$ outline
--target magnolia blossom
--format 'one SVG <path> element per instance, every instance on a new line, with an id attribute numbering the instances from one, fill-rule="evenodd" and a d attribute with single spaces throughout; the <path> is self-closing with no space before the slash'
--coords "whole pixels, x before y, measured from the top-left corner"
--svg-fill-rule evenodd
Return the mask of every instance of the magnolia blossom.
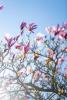
<path id="1" fill-rule="evenodd" d="M 17 49 L 18 49 L 22 50 L 22 46 L 21 45 L 17 43 L 15 47 Z"/>
<path id="2" fill-rule="evenodd" d="M 19 44 L 16 45 L 16 49 L 23 50 L 21 51 L 25 53 L 24 54 L 28 53 L 29 49 L 29 43 L 30 45 L 29 41 L 28 43 L 23 45 Z"/>
<path id="3" fill-rule="evenodd" d="M 26 22 L 22 22 L 20 26 L 21 31 L 22 30 L 26 27 L 27 23 Z"/>
<path id="4" fill-rule="evenodd" d="M 57 26 L 47 27 L 44 29 L 49 33 L 54 33 L 54 35 L 58 35 L 60 31 L 64 31 L 63 30 L 59 25 L 59 23 Z"/>
<path id="5" fill-rule="evenodd" d="M 60 35 L 58 35 L 58 38 L 62 40 L 64 38 Z"/>
<path id="6" fill-rule="evenodd" d="M 29 42 L 25 45 L 24 46 L 24 53 L 26 53 L 31 49 L 29 47 L 30 43 Z"/>
<path id="7" fill-rule="evenodd" d="M 27 26 L 28 31 L 34 33 L 34 31 L 37 27 L 38 26 L 34 23 L 30 23 L 32 24 L 29 24 L 28 28 Z"/>
<path id="8" fill-rule="evenodd" d="M 63 30 L 62 32 L 59 32 L 58 37 L 59 39 L 63 39 L 63 38 L 67 39 L 67 32 L 66 34 Z"/>
<path id="9" fill-rule="evenodd" d="M 66 25 L 62 26 L 61 26 L 58 24 L 57 26 L 49 27 L 47 27 L 45 28 L 46 32 L 54 34 L 56 37 L 57 35 L 59 39 L 65 39 L 63 38 L 67 39 L 67 31 L 65 31 L 65 27 L 67 27 Z"/>
<path id="10" fill-rule="evenodd" d="M 10 34 L 7 33 L 7 35 L 6 33 L 4 37 L 7 43 L 8 49 L 9 49 L 15 44 L 18 39 L 19 39 L 20 35 L 18 35 L 15 37 L 11 37 Z"/>

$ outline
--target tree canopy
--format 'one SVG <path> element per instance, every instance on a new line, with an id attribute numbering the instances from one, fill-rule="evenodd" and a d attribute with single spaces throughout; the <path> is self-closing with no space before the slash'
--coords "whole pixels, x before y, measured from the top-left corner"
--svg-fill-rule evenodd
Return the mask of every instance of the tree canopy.
<path id="1" fill-rule="evenodd" d="M 66 74 L 67 68 L 67 23 L 63 23 L 62 25 L 57 24 L 56 26 L 48 27 L 45 28 L 44 33 L 36 32 L 36 30 L 35 30 L 38 26 L 34 23 L 29 24 L 29 26 L 26 22 L 22 22 L 20 26 L 20 33 L 15 36 L 11 36 L 8 33 L 4 35 L 4 39 L 0 42 L 0 89 L 2 96 L 1 94 L 0 98 L 6 98 L 3 96 L 7 96 L 8 97 L 4 100 L 43 100 L 65 100 L 67 97 L 67 72 Z"/>

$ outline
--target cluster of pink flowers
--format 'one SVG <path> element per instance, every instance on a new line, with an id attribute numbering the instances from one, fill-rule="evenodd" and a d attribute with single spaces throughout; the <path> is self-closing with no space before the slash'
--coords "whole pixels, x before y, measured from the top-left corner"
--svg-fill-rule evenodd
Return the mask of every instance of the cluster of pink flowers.
<path id="1" fill-rule="evenodd" d="M 30 45 L 29 41 L 28 43 L 23 45 L 19 44 L 16 45 L 16 49 L 18 49 L 24 52 L 25 55 L 29 50 L 29 43 Z"/>
<path id="2" fill-rule="evenodd" d="M 38 28 L 36 27 L 38 26 L 34 23 L 29 24 L 29 25 L 28 27 L 26 22 L 22 22 L 20 26 L 20 29 L 23 30 L 25 28 L 30 32 L 34 33 L 34 29 Z"/>
<path id="3" fill-rule="evenodd" d="M 19 43 L 15 44 L 22 35 L 23 35 L 24 31 L 23 31 L 25 27 L 29 32 L 29 34 L 32 33 L 34 33 L 34 31 L 37 27 L 38 26 L 34 23 L 32 23 L 27 26 L 27 23 L 26 22 L 22 22 L 20 26 L 21 33 L 18 35 L 14 37 L 10 37 L 9 35 L 5 35 L 5 38 L 9 51 L 11 47 L 15 45 L 15 47 L 16 49 L 21 51 L 21 52 L 24 56 L 25 59 L 26 57 L 26 53 L 27 55 L 30 50 L 31 50 L 30 45 L 30 41 L 29 41 L 26 43 Z M 59 37 L 60 39 L 64 38 L 67 39 L 67 23 L 64 23 L 62 26 L 58 25 L 55 27 L 50 27 L 46 29 L 48 32 L 54 34 L 54 35 Z M 57 52 L 54 50 L 50 48 L 46 51 L 48 52 L 48 56 L 46 61 L 46 65 L 50 66 L 48 65 L 52 63 L 50 63 L 51 61 L 51 59 L 56 58 Z M 36 70 L 33 74 L 33 78 L 31 79 L 35 82 L 38 81 L 42 74 L 42 77 L 46 80 L 48 80 L 48 75 L 43 74 L 43 73 L 38 70 Z M 28 66 L 30 67 L 24 68 L 23 68 L 18 72 L 17 73 L 18 76 L 22 76 L 20 75 L 25 76 L 23 75 L 28 74 L 32 73 L 33 69 L 32 71 L 32 67 Z M 43 43 L 44 43 L 44 37 L 46 37 L 42 34 L 40 33 L 39 32 L 37 36 L 36 34 L 36 43 L 40 43 L 38 44 Z M 38 50 L 33 52 L 33 56 L 34 60 L 39 60 L 37 59 L 41 56 L 39 51 Z M 57 60 L 56 64 L 58 65 L 62 63 L 65 59 L 64 56 L 62 56 Z M 65 49 L 64 52 L 67 52 L 67 49 Z M 13 59 L 15 56 L 16 55 L 13 55 Z M 21 56 L 22 58 L 22 55 Z"/>
<path id="4" fill-rule="evenodd" d="M 53 33 L 56 37 L 57 35 L 59 39 L 67 39 L 67 23 L 64 23 L 61 27 L 59 24 L 56 26 L 51 27 L 47 27 L 46 30 L 48 33 Z"/>
<path id="5" fill-rule="evenodd" d="M 5 34 L 5 37 L 4 37 L 7 43 L 8 49 L 10 49 L 18 40 L 21 35 L 18 35 L 14 37 L 10 37 L 9 34 Z"/>

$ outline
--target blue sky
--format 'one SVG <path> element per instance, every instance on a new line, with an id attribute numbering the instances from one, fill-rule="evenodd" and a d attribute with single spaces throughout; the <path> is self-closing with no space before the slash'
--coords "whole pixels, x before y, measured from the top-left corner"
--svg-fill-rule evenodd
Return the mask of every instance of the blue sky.
<path id="1" fill-rule="evenodd" d="M 27 23 L 34 22 L 38 25 L 38 31 L 40 32 L 44 32 L 44 31 L 45 26 L 54 25 L 58 24 L 56 23 L 60 23 L 60 24 L 67 21 L 67 0 L 0 0 L 0 6 L 1 4 L 4 5 L 4 9 L 1 11 L 0 12 L 0 37 L 5 33 L 16 34 L 20 31 L 19 28 L 20 25 L 22 21 L 26 21 Z"/>

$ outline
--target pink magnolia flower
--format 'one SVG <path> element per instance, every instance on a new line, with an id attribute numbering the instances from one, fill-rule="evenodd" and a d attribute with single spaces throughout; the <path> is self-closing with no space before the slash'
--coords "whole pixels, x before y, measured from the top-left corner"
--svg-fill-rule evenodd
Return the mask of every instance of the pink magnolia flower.
<path id="1" fill-rule="evenodd" d="M 29 24 L 29 27 L 27 28 L 30 32 L 34 33 L 34 29 L 38 28 L 36 27 L 38 26 L 34 23 Z"/>
<path id="2" fill-rule="evenodd" d="M 18 44 L 16 45 L 16 49 L 22 50 L 25 54 L 26 53 L 29 51 L 29 43 L 30 45 L 29 41 L 28 43 L 24 45 Z"/>
<path id="3" fill-rule="evenodd" d="M 17 49 L 21 49 L 22 46 L 20 44 L 16 44 L 15 48 Z"/>
<path id="4" fill-rule="evenodd" d="M 60 32 L 64 32 L 64 29 L 61 27 L 60 27 L 59 23 L 57 26 L 52 27 L 51 32 L 52 33 L 54 33 L 55 37 L 57 34 L 58 36 Z"/>
<path id="5" fill-rule="evenodd" d="M 25 45 L 24 46 L 24 53 L 27 53 L 29 51 L 29 47 L 30 43 L 29 42 Z"/>
<path id="6" fill-rule="evenodd" d="M 60 31 L 58 35 L 59 39 L 67 39 L 67 33 L 63 32 L 65 31 Z"/>
<path id="7" fill-rule="evenodd" d="M 5 37 L 5 39 L 7 42 L 8 48 L 10 48 L 14 43 L 12 37 L 11 38 Z"/>
<path id="8" fill-rule="evenodd" d="M 10 37 L 9 34 L 6 34 L 5 37 L 4 37 L 7 42 L 8 47 L 9 49 L 15 44 L 18 39 L 19 39 L 20 35 L 18 35 L 15 37 Z"/>
<path id="9" fill-rule="evenodd" d="M 60 27 L 59 23 L 55 28 L 54 34 L 56 35 L 54 36 L 59 35 L 59 33 L 64 31 L 64 29 Z"/>
<path id="10" fill-rule="evenodd" d="M 51 33 L 55 35 L 56 37 L 57 35 L 59 39 L 63 39 L 63 38 L 67 39 L 67 32 L 65 32 L 65 28 L 67 27 L 67 23 L 66 25 L 65 23 L 63 27 L 58 24 L 57 26 L 49 27 L 48 26 L 45 30 L 49 33 Z"/>
<path id="11" fill-rule="evenodd" d="M 20 26 L 21 31 L 22 30 L 26 27 L 27 23 L 26 22 L 22 22 Z"/>

